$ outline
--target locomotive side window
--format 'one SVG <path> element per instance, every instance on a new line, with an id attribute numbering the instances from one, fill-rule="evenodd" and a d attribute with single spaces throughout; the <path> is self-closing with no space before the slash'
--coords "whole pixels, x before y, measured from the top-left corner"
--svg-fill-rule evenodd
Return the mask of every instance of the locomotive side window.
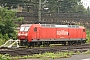
<path id="1" fill-rule="evenodd" d="M 21 31 L 23 31 L 25 27 L 21 27 L 20 30 Z"/>
<path id="2" fill-rule="evenodd" d="M 35 33 L 37 30 L 36 26 L 34 29 Z"/>
<path id="3" fill-rule="evenodd" d="M 24 31 L 28 31 L 29 29 L 29 27 L 25 27 Z"/>
<path id="4" fill-rule="evenodd" d="M 83 29 L 83 32 L 85 32 L 85 29 Z"/>

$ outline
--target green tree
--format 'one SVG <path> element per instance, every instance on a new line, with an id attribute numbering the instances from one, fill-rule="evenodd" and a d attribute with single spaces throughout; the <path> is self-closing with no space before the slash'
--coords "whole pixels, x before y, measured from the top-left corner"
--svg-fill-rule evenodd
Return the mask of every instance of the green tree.
<path id="1" fill-rule="evenodd" d="M 82 4 L 81 0 L 41 0 L 42 2 L 41 1 L 42 5 L 42 11 L 44 11 L 44 8 L 48 8 L 48 12 L 52 12 L 57 13 L 61 12 L 66 13 L 84 13 L 85 9 L 83 5 Z M 27 7 L 27 9 L 29 5 L 33 6 L 32 9 L 37 10 L 38 10 L 39 5 L 38 7 L 39 3 L 38 5 L 39 0 L 0 0 L 1 6 L 7 7 L 5 6 L 7 6 L 11 8 L 12 6 L 13 8 L 18 6 L 18 5 L 23 7 Z"/>
<path id="2" fill-rule="evenodd" d="M 12 8 L 17 8 L 18 4 L 20 6 L 30 5 L 32 3 L 30 2 L 34 2 L 31 0 L 0 0 L 0 5 L 3 7 L 9 7 L 9 9 Z M 34 0 L 35 3 L 36 0 Z"/>
<path id="3" fill-rule="evenodd" d="M 66 13 L 84 13 L 85 11 L 85 9 L 83 5 L 82 4 L 81 0 L 41 0 L 42 2 L 41 1 L 42 5 L 42 9 L 47 8 L 48 8 L 48 12 L 59 13 L 61 12 Z"/>
<path id="4" fill-rule="evenodd" d="M 15 31 L 16 23 L 15 25 L 14 20 L 18 20 L 18 19 L 15 15 L 16 12 L 14 12 L 10 10 L 9 10 L 6 8 L 4 8 L 0 7 L 0 34 L 4 36 L 5 39 L 7 39 L 11 37 L 14 37 L 16 35 Z"/>
<path id="5" fill-rule="evenodd" d="M 89 15 L 90 15 L 90 7 L 88 6 L 85 13 Z"/>

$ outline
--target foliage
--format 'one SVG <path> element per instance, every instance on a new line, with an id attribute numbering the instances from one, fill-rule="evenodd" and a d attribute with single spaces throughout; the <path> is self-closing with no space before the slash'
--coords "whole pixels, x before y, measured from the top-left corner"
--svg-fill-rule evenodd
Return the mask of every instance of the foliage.
<path id="1" fill-rule="evenodd" d="M 90 30 L 88 28 L 86 32 L 87 36 L 87 43 L 90 43 Z"/>
<path id="2" fill-rule="evenodd" d="M 25 58 L 52 58 L 52 59 L 56 59 L 56 58 L 67 58 L 67 57 L 70 57 L 71 55 L 76 54 L 76 53 L 73 52 L 56 52 L 57 53 L 47 52 L 42 54 L 35 54 L 31 56 L 28 55 L 28 56 L 23 56 L 23 57 L 21 57 L 21 58 L 24 58 L 25 59 Z M 19 58 L 20 58 L 20 57 Z"/>
<path id="3" fill-rule="evenodd" d="M 43 9 L 46 8 L 48 8 L 48 12 L 52 12 L 57 13 L 61 12 L 66 13 L 82 13 L 86 10 L 85 9 L 82 4 L 81 0 L 41 0 L 42 2 L 41 1 L 42 4 L 42 11 L 45 11 Z M 0 3 L 3 4 L 4 8 L 5 7 L 7 6 L 11 8 L 12 6 L 13 8 L 18 6 L 18 5 L 23 7 L 24 6 L 30 6 L 31 8 L 31 4 L 35 10 L 37 9 L 38 10 L 37 6 L 38 8 L 38 4 L 39 0 L 8 0 L 6 1 L 1 1 Z"/>
<path id="4" fill-rule="evenodd" d="M 2 55 L 0 53 L 0 60 L 10 60 L 10 56 L 8 54 Z"/>
<path id="5" fill-rule="evenodd" d="M 90 7 L 88 6 L 85 12 L 85 13 L 90 15 Z"/>
<path id="6" fill-rule="evenodd" d="M 14 11 L 9 10 L 6 8 L 4 8 L 0 7 L 0 40 L 8 40 L 9 38 L 16 39 L 17 37 L 16 38 L 17 34 L 16 27 L 17 25 L 13 22 L 17 20 L 18 21 L 19 19 L 19 21 L 23 18 L 17 18 L 15 15 L 16 12 Z"/>
<path id="7" fill-rule="evenodd" d="M 71 56 L 76 54 L 80 54 L 80 52 L 78 51 L 76 52 L 71 51 L 67 52 L 55 52 L 57 53 L 48 52 L 41 54 L 28 55 L 24 56 L 18 56 L 14 57 L 16 56 L 12 57 L 8 54 L 1 55 L 0 53 L 0 60 L 13 60 L 24 59 L 31 58 L 29 59 L 34 58 L 39 58 L 43 60 L 49 60 L 49 58 L 55 59 L 62 58 L 66 58 L 71 57 Z M 82 52 L 82 54 L 89 54 L 90 52 L 90 50 L 89 50 L 85 52 Z"/>
<path id="8" fill-rule="evenodd" d="M 85 9 L 84 8 L 80 0 L 69 0 L 69 1 L 67 0 L 63 0 L 63 2 L 61 2 L 61 9 L 59 9 L 63 12 L 70 13 L 83 13 Z"/>
<path id="9" fill-rule="evenodd" d="M 0 45 L 1 45 L 6 41 L 1 39 L 3 39 L 3 35 L 1 33 L 0 36 Z"/>
<path id="10" fill-rule="evenodd" d="M 70 57 L 75 54 L 81 54 L 78 52 L 69 51 L 63 52 L 58 52 L 58 51 L 54 53 L 52 52 L 48 52 L 41 54 L 36 54 L 32 55 L 20 56 L 12 57 L 10 58 L 21 59 L 25 59 L 30 58 L 31 59 L 35 58 L 39 58 L 43 60 L 58 59 L 59 58 L 66 58 Z"/>
<path id="11" fill-rule="evenodd" d="M 90 54 L 90 50 L 86 50 L 88 51 L 83 52 L 83 54 Z"/>
<path id="12" fill-rule="evenodd" d="M 44 9 L 45 7 L 49 8 L 49 10 L 48 8 L 49 12 L 61 13 L 59 12 L 63 13 L 61 12 L 66 13 L 84 13 L 85 11 L 85 9 L 83 5 L 82 4 L 81 0 L 59 0 L 55 1 L 57 0 L 54 0 L 46 2 L 46 4 L 44 4 Z M 42 4 L 42 6 L 43 6 L 43 5 Z M 52 7 L 51 8 L 51 6 L 52 6 Z"/>

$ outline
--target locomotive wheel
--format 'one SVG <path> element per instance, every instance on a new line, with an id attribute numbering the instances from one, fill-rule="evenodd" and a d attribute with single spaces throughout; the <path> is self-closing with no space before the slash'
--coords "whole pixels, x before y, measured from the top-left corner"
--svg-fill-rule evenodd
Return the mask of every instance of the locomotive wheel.
<path id="1" fill-rule="evenodd" d="M 37 42 L 36 45 L 38 47 L 40 47 L 41 43 L 42 42 Z"/>
<path id="2" fill-rule="evenodd" d="M 28 42 L 27 46 L 30 47 L 34 47 L 34 43 L 32 42 Z"/>
<path id="3" fill-rule="evenodd" d="M 66 41 L 63 41 L 62 44 L 63 45 L 65 46 L 66 45 Z"/>
<path id="4" fill-rule="evenodd" d="M 26 41 L 20 41 L 20 46 L 27 46 L 28 44 L 28 42 Z"/>
<path id="5" fill-rule="evenodd" d="M 70 41 L 68 41 L 68 45 L 72 45 L 72 42 Z"/>
<path id="6" fill-rule="evenodd" d="M 47 47 L 51 44 L 48 42 L 43 42 L 43 46 L 46 47 Z"/>
<path id="7" fill-rule="evenodd" d="M 28 47 L 39 47 L 41 44 L 41 42 L 29 42 L 28 45 Z"/>
<path id="8" fill-rule="evenodd" d="M 68 45 L 76 45 L 76 42 L 74 41 L 68 41 Z"/>
<path id="9" fill-rule="evenodd" d="M 20 41 L 20 46 L 23 46 L 23 41 Z"/>
<path id="10" fill-rule="evenodd" d="M 77 45 L 81 45 L 81 41 L 79 41 L 78 40 Z"/>
<path id="11" fill-rule="evenodd" d="M 82 43 L 85 44 L 86 42 L 86 40 L 83 40 Z"/>

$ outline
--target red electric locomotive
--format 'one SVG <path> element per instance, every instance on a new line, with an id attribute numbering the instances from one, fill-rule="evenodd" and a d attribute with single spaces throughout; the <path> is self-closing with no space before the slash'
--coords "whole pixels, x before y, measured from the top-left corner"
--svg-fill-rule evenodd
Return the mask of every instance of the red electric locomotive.
<path id="1" fill-rule="evenodd" d="M 86 32 L 84 27 L 83 26 L 71 25 L 63 25 L 49 24 L 22 24 L 18 33 L 18 39 L 20 40 L 21 44 L 22 45 L 26 45 L 31 46 L 36 45 L 40 45 L 45 44 L 43 45 L 56 44 L 65 44 L 63 45 L 69 44 L 67 45 L 78 44 L 85 43 L 86 41 Z"/>

